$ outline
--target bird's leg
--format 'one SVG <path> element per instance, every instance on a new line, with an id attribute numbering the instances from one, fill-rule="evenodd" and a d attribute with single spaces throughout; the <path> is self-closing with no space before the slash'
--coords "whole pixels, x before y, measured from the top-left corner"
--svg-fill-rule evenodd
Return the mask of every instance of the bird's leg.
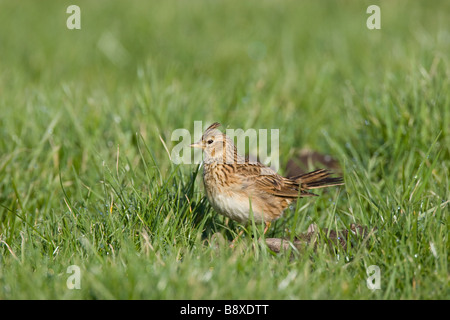
<path id="1" fill-rule="evenodd" d="M 265 221 L 265 228 L 263 234 L 265 235 L 271 224 L 271 222 L 267 221 Z"/>
<path id="2" fill-rule="evenodd" d="M 265 223 L 265 227 L 263 232 L 264 237 L 265 236 L 265 235 L 271 224 L 271 222 L 267 221 L 263 222 Z M 263 236 L 260 236 L 258 240 L 258 241 L 262 241 L 261 240 L 263 237 Z"/>
<path id="3" fill-rule="evenodd" d="M 238 234 L 232 241 L 230 245 L 230 248 L 233 248 L 235 244 L 235 243 L 244 232 L 243 228 Z M 267 221 L 265 223 L 265 228 L 263 232 L 264 236 L 265 235 L 271 224 L 271 222 Z"/>
<path id="4" fill-rule="evenodd" d="M 242 229 L 238 234 L 232 241 L 230 245 L 230 248 L 233 248 L 235 244 L 235 243 L 240 236 L 244 233 L 244 229 Z"/>

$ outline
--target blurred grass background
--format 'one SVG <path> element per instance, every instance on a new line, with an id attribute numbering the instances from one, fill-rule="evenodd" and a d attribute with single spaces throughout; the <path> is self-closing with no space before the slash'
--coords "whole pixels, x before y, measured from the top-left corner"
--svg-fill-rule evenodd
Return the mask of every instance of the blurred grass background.
<path id="1" fill-rule="evenodd" d="M 81 10 L 81 30 L 66 29 L 68 1 L 0 1 L 0 298 L 393 298 L 448 298 L 448 220 L 450 141 L 449 70 L 450 34 L 448 26 L 449 2 L 368 1 L 318 2 L 276 1 L 76 1 Z M 286 229 L 304 232 L 312 221 L 323 227 L 343 228 L 354 222 L 378 228 L 377 238 L 366 248 L 361 246 L 339 254 L 312 250 L 293 262 L 285 256 L 273 256 L 263 247 L 248 245 L 249 236 L 243 239 L 244 254 L 215 249 L 209 242 L 214 231 L 231 238 L 237 227 L 223 228 L 224 220 L 207 207 L 195 166 L 173 166 L 159 136 L 172 148 L 171 132 L 179 127 L 192 130 L 195 119 L 207 125 L 216 120 L 231 128 L 280 129 L 280 160 L 283 165 L 300 149 L 306 147 L 333 155 L 340 161 L 347 186 L 312 201 L 304 201 L 276 225 L 271 236 L 283 236 Z M 83 267 L 82 290 L 68 290 L 65 284 L 68 262 Z M 382 268 L 382 290 L 367 290 L 365 268 L 374 263 Z M 366 8 L 373 3 L 381 7 L 381 30 L 368 30 Z"/>

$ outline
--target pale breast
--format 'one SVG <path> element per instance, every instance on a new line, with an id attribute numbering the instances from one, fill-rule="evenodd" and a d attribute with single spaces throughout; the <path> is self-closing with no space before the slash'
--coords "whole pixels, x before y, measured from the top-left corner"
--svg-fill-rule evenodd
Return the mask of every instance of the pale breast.
<path id="1" fill-rule="evenodd" d="M 230 181 L 230 179 L 226 179 L 227 170 L 219 170 L 213 165 L 204 166 L 204 171 L 203 178 L 207 197 L 214 210 L 223 215 L 244 224 L 250 220 L 250 200 L 248 195 L 242 190 L 240 185 L 236 182 Z M 258 205 L 252 201 L 252 211 L 254 216 L 255 222 L 261 222 L 263 219 L 263 214 Z"/>
<path id="2" fill-rule="evenodd" d="M 219 194 L 214 195 L 216 196 L 208 196 L 208 199 L 215 210 L 219 213 L 225 216 L 237 221 L 241 223 L 247 223 L 250 218 L 250 209 L 249 200 L 250 199 L 235 195 L 231 196 Z M 256 222 L 260 222 L 262 220 L 260 215 L 254 213 Z"/>

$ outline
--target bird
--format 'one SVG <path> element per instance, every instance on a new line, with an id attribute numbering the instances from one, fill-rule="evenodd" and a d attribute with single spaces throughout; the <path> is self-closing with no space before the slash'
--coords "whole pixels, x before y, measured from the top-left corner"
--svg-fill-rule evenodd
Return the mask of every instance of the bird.
<path id="1" fill-rule="evenodd" d="M 207 199 L 215 211 L 224 216 L 243 224 L 248 224 L 253 217 L 255 223 L 265 223 L 263 234 L 265 234 L 273 221 L 281 217 L 288 206 L 299 198 L 315 196 L 310 190 L 315 189 L 343 185 L 343 177 L 331 177 L 332 172 L 326 169 L 320 169 L 307 173 L 287 178 L 279 174 L 269 167 L 257 161 L 252 161 L 238 153 L 232 139 L 217 129 L 222 124 L 215 122 L 205 130 L 200 140 L 190 145 L 190 147 L 203 149 L 203 181 Z"/>

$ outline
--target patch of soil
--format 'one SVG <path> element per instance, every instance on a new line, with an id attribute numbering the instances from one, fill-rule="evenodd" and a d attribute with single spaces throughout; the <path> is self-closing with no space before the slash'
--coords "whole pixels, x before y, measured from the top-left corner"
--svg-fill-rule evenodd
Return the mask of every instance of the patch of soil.
<path id="1" fill-rule="evenodd" d="M 324 168 L 329 169 L 335 172 L 340 172 L 341 170 L 340 166 L 337 160 L 329 155 L 320 153 L 316 151 L 308 149 L 302 149 L 292 158 L 288 162 L 286 168 L 286 176 L 289 177 L 295 176 L 306 173 L 310 171 L 314 168 Z"/>
<path id="2" fill-rule="evenodd" d="M 374 233 L 375 229 L 369 230 L 366 226 L 362 226 L 358 224 L 351 224 L 350 229 L 346 229 L 337 231 L 324 228 L 320 230 L 316 225 L 312 224 L 308 227 L 308 232 L 297 235 L 292 243 L 292 245 L 300 251 L 312 245 L 316 248 L 319 239 L 322 237 L 326 240 L 331 249 L 339 246 L 346 250 L 348 245 L 353 246 L 351 240 L 354 239 L 366 239 Z M 273 238 L 266 238 L 266 244 L 271 250 L 277 253 L 286 250 L 290 247 L 291 243 L 289 239 Z"/>

